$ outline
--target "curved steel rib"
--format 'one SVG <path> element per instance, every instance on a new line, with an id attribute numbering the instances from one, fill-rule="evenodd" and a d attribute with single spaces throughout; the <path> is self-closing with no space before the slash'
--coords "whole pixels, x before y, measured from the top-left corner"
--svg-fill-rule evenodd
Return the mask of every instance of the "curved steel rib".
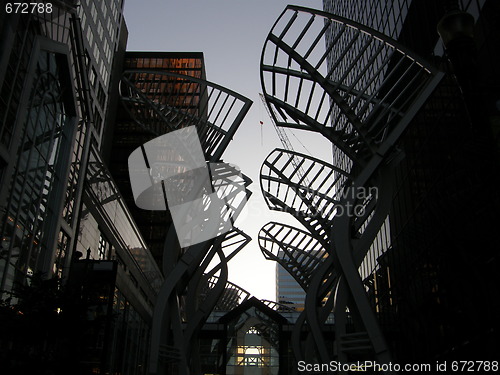
<path id="1" fill-rule="evenodd" d="M 435 68 L 395 41 L 380 33 L 353 21 L 321 11 L 289 5 L 279 18 L 266 39 L 261 57 L 261 79 L 263 92 L 275 121 L 278 125 L 319 132 L 330 140 L 354 163 L 365 164 L 369 158 L 378 152 L 391 133 L 400 134 L 401 124 L 409 121 L 414 113 L 421 105 L 434 78 L 439 75 Z M 326 34 L 326 51 L 322 50 L 321 41 Z"/>
<path id="2" fill-rule="evenodd" d="M 247 291 L 239 286 L 226 280 L 224 290 L 217 301 L 214 307 L 214 311 L 222 311 L 227 312 L 250 298 L 251 294 Z M 213 289 L 219 281 L 219 276 L 211 276 L 206 278 L 206 282 L 202 290 L 201 296 L 205 297 L 208 291 Z M 200 300 L 200 304 L 206 300 L 203 298 Z"/>
<path id="3" fill-rule="evenodd" d="M 285 172 L 291 163 L 277 152 L 266 159 L 261 171 L 261 187 L 270 209 L 290 211 L 322 243 L 330 255 L 310 280 L 305 312 L 301 317 L 294 333 L 307 319 L 316 347 L 317 356 L 327 362 L 334 355 L 325 350 L 321 335 L 321 324 L 331 310 L 333 300 L 329 298 L 324 308 L 318 307 L 318 299 L 325 294 L 325 286 L 338 289 L 335 304 L 337 334 L 346 331 L 338 325 L 345 325 L 347 307 L 354 318 L 359 316 L 370 345 L 378 359 L 385 362 L 389 357 L 374 314 L 368 303 L 357 268 L 367 253 L 389 211 L 391 196 L 391 169 L 397 161 L 395 147 L 396 142 L 442 78 L 442 74 L 418 56 L 388 37 L 363 25 L 329 13 L 296 6 L 288 6 L 274 25 L 265 42 L 261 59 L 261 83 L 266 102 L 277 125 L 320 133 L 333 143 L 335 151 L 334 165 L 343 176 L 345 182 L 321 196 L 321 200 L 337 208 L 318 216 L 312 203 L 317 195 L 315 188 L 312 193 L 299 181 L 293 180 L 294 172 Z M 294 353 L 301 355 L 305 353 L 313 359 L 310 339 L 304 349 L 300 342 L 300 334 L 294 334 Z M 337 346 L 342 352 L 341 337 L 337 335 Z M 349 207 L 359 206 L 359 211 L 347 212 Z M 326 37 L 326 52 L 320 41 Z"/>
<path id="4" fill-rule="evenodd" d="M 263 300 L 261 300 L 265 305 L 276 311 L 281 312 L 289 312 L 294 313 L 297 311 L 285 304 L 279 303 L 275 301 Z"/>
<path id="5" fill-rule="evenodd" d="M 123 74 L 120 84 L 121 101 L 131 118 L 154 138 L 187 126 L 195 126 L 205 159 L 209 164 L 213 193 L 223 200 L 219 217 L 233 224 L 251 193 L 247 188 L 251 180 L 240 174 L 237 168 L 228 164 L 218 162 L 251 105 L 251 100 L 221 86 L 196 78 L 163 71 L 129 70 Z M 187 374 L 198 370 L 199 362 L 191 358 L 199 353 L 192 340 L 225 289 L 225 279 L 227 275 L 227 262 L 251 240 L 242 232 L 235 229 L 210 240 L 180 249 L 173 224 L 171 225 L 164 245 L 163 266 L 165 281 L 158 296 L 154 312 L 150 358 L 150 373 L 155 374 L 166 371 L 165 361 L 174 360 L 180 373 Z M 209 272 L 210 277 L 219 272 L 221 281 L 207 293 L 204 309 L 198 309 L 188 301 L 186 304 L 183 296 L 197 296 L 193 300 L 198 302 L 201 286 L 206 280 L 202 277 L 210 261 L 217 254 L 221 263 Z M 179 178 L 179 183 L 190 184 L 188 176 L 183 179 Z M 182 144 L 179 148 L 185 147 L 189 154 L 189 144 Z M 211 202 L 208 198 L 203 197 L 203 204 Z"/>
<path id="6" fill-rule="evenodd" d="M 341 207 L 339 205 L 343 188 L 349 182 L 347 173 L 340 169 L 321 160 L 292 151 L 280 149 L 276 149 L 268 155 L 261 168 L 260 177 L 261 189 L 269 209 L 288 212 L 297 218 L 323 245 L 328 250 L 329 232 L 333 219 Z M 295 163 L 290 162 L 295 157 Z M 303 170 L 298 173 L 299 169 Z"/>
<path id="7" fill-rule="evenodd" d="M 309 286 L 310 279 L 318 266 L 324 258 L 328 256 L 327 252 L 318 240 L 313 237 L 307 232 L 291 226 L 274 222 L 270 222 L 263 227 L 259 233 L 259 245 L 266 259 L 275 260 L 285 268 L 306 292 Z"/>
<path id="8" fill-rule="evenodd" d="M 120 84 L 121 101 L 133 120 L 139 125 L 154 136 L 158 136 L 180 128 L 192 125 L 196 126 L 202 148 L 208 161 L 217 161 L 221 159 L 222 155 L 251 106 L 251 100 L 233 91 L 216 84 L 195 77 L 167 72 L 135 69 L 124 71 Z"/>

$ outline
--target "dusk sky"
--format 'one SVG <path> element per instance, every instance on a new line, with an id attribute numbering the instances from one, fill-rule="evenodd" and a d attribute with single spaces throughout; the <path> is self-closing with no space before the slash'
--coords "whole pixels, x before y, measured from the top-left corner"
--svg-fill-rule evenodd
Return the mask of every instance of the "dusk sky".
<path id="1" fill-rule="evenodd" d="M 272 220 L 284 222 L 299 226 L 298 222 L 288 214 L 273 213 L 267 209 L 260 192 L 259 175 L 260 166 L 266 157 L 274 148 L 282 146 L 258 94 L 261 90 L 259 67 L 263 44 L 274 23 L 289 2 L 284 0 L 125 0 L 125 17 L 129 32 L 128 51 L 190 51 L 204 53 L 207 80 L 229 88 L 253 100 L 253 106 L 224 155 L 224 161 L 238 165 L 244 173 L 254 181 L 250 188 L 254 192 L 237 225 L 254 239 L 229 264 L 229 280 L 245 289 L 258 298 L 275 300 L 275 263 L 264 259 L 257 242 L 257 233 L 263 225 Z M 321 135 L 308 132 L 295 131 L 287 133 L 296 151 L 308 154 L 309 149 L 314 156 L 331 162 L 331 146 Z M 298 0 L 291 3 L 317 9 L 322 9 L 322 0 Z"/>

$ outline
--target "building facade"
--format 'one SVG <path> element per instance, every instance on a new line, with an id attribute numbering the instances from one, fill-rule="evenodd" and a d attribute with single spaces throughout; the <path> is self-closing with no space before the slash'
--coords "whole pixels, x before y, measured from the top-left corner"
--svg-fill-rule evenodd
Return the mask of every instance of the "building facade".
<path id="1" fill-rule="evenodd" d="M 306 294 L 303 288 L 299 284 L 281 264 L 276 263 L 276 294 L 277 302 L 281 304 L 285 305 L 298 311 L 302 311 L 304 308 L 304 303 Z"/>
<path id="2" fill-rule="evenodd" d="M 115 54 L 119 52 L 120 44 L 121 28 L 126 26 L 123 20 L 123 14 L 124 0 L 103 1 L 81 0 L 77 9 L 82 29 L 86 63 L 90 87 L 90 92 L 92 107 L 94 130 L 93 136 L 97 142 L 100 150 L 104 132 L 104 123 L 107 112 L 113 64 L 115 59 Z"/>
<path id="3" fill-rule="evenodd" d="M 498 302 L 490 300 L 494 289 L 495 270 L 499 263 L 498 242 L 491 234 L 498 225 L 498 193 L 494 187 L 498 182 L 498 109 L 499 59 L 498 26 L 494 20 L 500 13 L 499 5 L 493 1 L 336 1 L 324 0 L 324 10 L 364 24 L 390 36 L 438 66 L 448 74 L 414 119 L 398 145 L 406 155 L 396 170 L 394 178 L 395 191 L 389 215 L 359 270 L 374 309 L 396 361 L 410 362 L 446 359 L 475 358 L 476 353 L 490 360 L 494 359 L 494 347 L 498 347 Z M 461 40 L 461 47 L 448 45 L 446 51 L 436 29 L 440 19 L 459 10 L 467 12 L 473 17 L 474 44 Z M 348 161 L 342 151 L 333 148 L 333 163 L 345 168 Z M 329 57 L 330 64 L 335 61 L 339 51 L 332 50 Z M 459 66 L 452 53 L 461 53 L 459 60 L 467 66 Z M 354 63 L 357 51 L 350 51 Z"/>
<path id="4" fill-rule="evenodd" d="M 1 233 L 0 274 L 3 312 L 8 317 L 1 323 L 29 331 L 39 315 L 47 320 L 38 325 L 39 334 L 20 335 L 14 331 L 1 339 L 2 352 L 7 353 L 6 366 L 13 374 L 45 370 L 57 373 L 74 372 L 76 368 L 82 373 L 115 373 L 146 374 L 153 306 L 163 277 L 110 174 L 105 160 L 110 148 L 105 143 L 109 121 L 117 107 L 116 82 L 112 77 L 115 64 L 123 64 L 127 33 L 123 17 L 123 1 L 83 1 L 52 1 L 31 15 L 5 11 L 1 13 L 0 98 L 1 157 L 0 184 L 0 229 Z M 21 360 L 29 351 L 31 360 Z"/>
<path id="5" fill-rule="evenodd" d="M 148 129 L 142 124 L 161 123 L 160 119 L 143 119 L 140 112 L 135 110 L 134 103 L 127 101 L 128 93 L 123 83 L 117 82 L 117 86 L 123 99 L 118 108 L 122 109 L 116 118 L 112 133 L 109 138 L 110 147 L 113 151 L 109 161 L 111 172 L 134 218 L 145 238 L 150 249 L 158 263 L 161 264 L 165 240 L 171 220 L 168 211 L 148 211 L 138 208 L 135 204 L 129 180 L 128 165 L 128 157 L 135 149 L 154 138 L 156 133 L 161 134 L 170 130 L 164 123 L 159 129 Z M 163 93 L 170 93 L 170 98 L 165 98 L 162 104 L 176 107 L 182 111 L 186 110 L 194 116 L 198 116 L 202 106 L 202 99 L 195 94 L 201 87 L 185 82 L 179 78 L 171 77 L 169 81 L 162 81 L 152 84 L 148 80 L 148 72 L 165 72 L 193 77 L 199 79 L 206 79 L 203 53 L 195 52 L 125 52 L 122 68 L 124 72 L 129 72 L 133 75 L 137 72 L 135 84 L 137 89 L 142 91 L 147 98 L 152 98 Z M 193 99 L 185 103 L 180 102 L 188 97 Z"/>

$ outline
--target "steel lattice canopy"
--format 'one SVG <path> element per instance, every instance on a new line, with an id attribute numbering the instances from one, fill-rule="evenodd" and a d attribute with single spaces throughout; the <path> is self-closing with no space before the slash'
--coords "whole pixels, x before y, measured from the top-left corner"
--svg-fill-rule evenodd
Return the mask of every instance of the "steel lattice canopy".
<path id="1" fill-rule="evenodd" d="M 138 69 L 124 71 L 120 84 L 120 96 L 125 108 L 135 122 L 155 137 L 185 127 L 194 125 L 197 129 L 201 145 L 207 160 L 212 161 L 219 161 L 222 155 L 252 104 L 251 100 L 233 91 L 211 82 L 190 76 L 163 71 L 142 70 Z"/>
<path id="2" fill-rule="evenodd" d="M 261 167 L 260 178 L 261 190 L 268 206 L 272 210 L 288 212 L 294 216 L 327 248 L 330 227 L 335 216 L 342 207 L 339 205 L 344 186 L 350 182 L 348 173 L 322 160 L 293 151 L 281 149 L 275 149 L 268 156 Z"/>
<path id="3" fill-rule="evenodd" d="M 304 290 L 308 289 L 310 278 L 318 266 L 328 254 L 320 242 L 305 231 L 292 226 L 275 222 L 270 222 L 263 227 L 259 233 L 259 245 L 263 254 L 266 259 L 274 260 L 281 264 L 294 278 Z"/>
<path id="4" fill-rule="evenodd" d="M 411 120 L 441 78 L 440 72 L 415 54 L 382 33 L 350 20 L 321 11 L 295 6 L 288 6 L 274 25 L 265 42 L 261 58 L 261 79 L 264 96 L 276 123 L 280 126 L 316 131 L 324 135 L 354 163 L 365 164 L 374 154 L 383 152 L 389 143 L 398 137 L 402 128 Z M 326 39 L 326 52 L 323 46 Z"/>

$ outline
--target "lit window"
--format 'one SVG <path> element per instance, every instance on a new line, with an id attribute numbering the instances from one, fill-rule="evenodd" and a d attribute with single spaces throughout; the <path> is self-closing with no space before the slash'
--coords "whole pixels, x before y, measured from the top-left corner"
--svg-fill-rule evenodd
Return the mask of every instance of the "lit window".
<path id="1" fill-rule="evenodd" d="M 99 260 L 105 260 L 109 258 L 111 245 L 107 239 L 106 239 L 102 233 L 100 233 L 100 235 L 98 247 L 98 256 Z"/>

